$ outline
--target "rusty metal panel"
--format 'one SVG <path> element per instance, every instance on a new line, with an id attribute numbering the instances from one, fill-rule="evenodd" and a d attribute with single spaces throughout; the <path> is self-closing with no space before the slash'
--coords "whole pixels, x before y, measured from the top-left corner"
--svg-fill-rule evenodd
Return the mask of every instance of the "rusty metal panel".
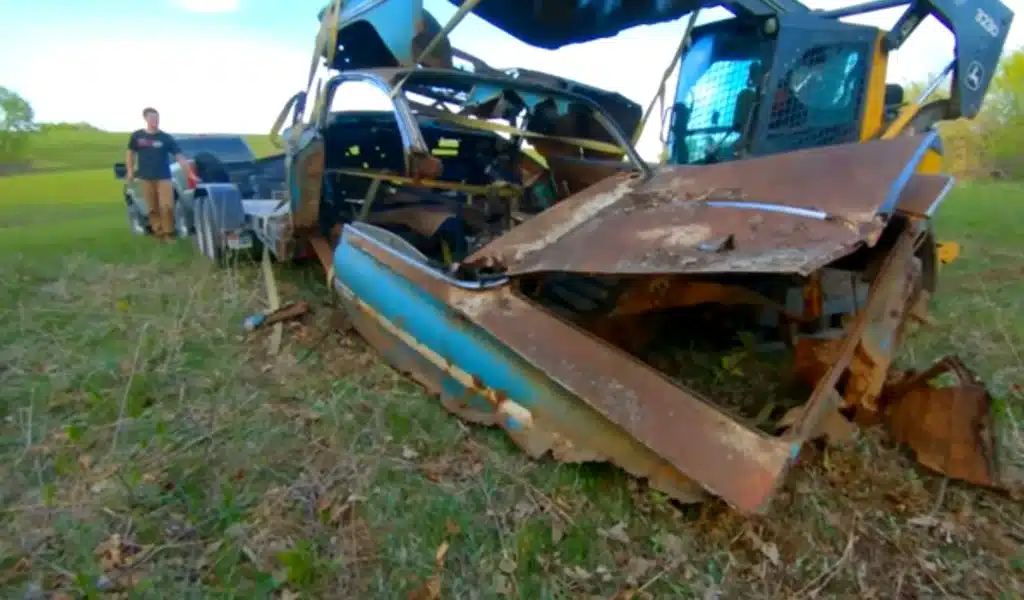
<path id="1" fill-rule="evenodd" d="M 350 288 L 355 307 L 375 317 L 399 339 L 474 394 L 493 399 L 496 410 L 508 401 L 528 412 L 530 422 L 574 447 L 575 453 L 603 457 L 644 478 L 660 489 L 685 490 L 686 482 L 693 480 L 741 511 L 763 511 L 799 448 L 801 443 L 773 438 L 742 425 L 698 396 L 679 387 L 647 365 L 516 295 L 508 285 L 486 289 L 467 289 L 349 228 L 335 261 L 340 280 Z M 521 429 L 522 418 L 515 423 L 501 423 L 510 433 Z M 396 351 L 381 341 L 381 350 L 388 356 Z M 407 367 L 415 362 L 407 357 L 399 363 Z"/>
<path id="2" fill-rule="evenodd" d="M 693 166 L 659 166 L 647 181 L 635 175 L 613 176 L 562 202 L 478 250 L 465 263 L 503 267 L 512 275 L 550 271 L 604 274 L 725 273 L 748 272 L 807 274 L 866 243 L 872 245 L 885 223 L 878 213 L 881 208 L 895 204 L 932 140 L 931 134 L 855 144 L 847 144 L 711 165 Z"/>
<path id="3" fill-rule="evenodd" d="M 681 472 L 733 506 L 745 512 L 756 512 L 765 508 L 801 444 L 773 438 L 746 427 L 695 394 L 676 385 L 656 371 L 620 350 L 574 327 L 506 290 L 502 290 L 487 302 L 455 303 L 469 318 L 570 392 L 665 459 Z"/>
<path id="4" fill-rule="evenodd" d="M 1002 477 L 992 398 L 977 377 L 956 357 L 949 356 L 939 361 L 923 372 L 909 374 L 886 390 L 885 423 L 896 441 L 908 446 L 921 464 L 937 472 L 978 485 L 1004 489 L 1009 487 Z M 952 372 L 959 381 L 959 385 L 948 387 L 932 387 L 928 382 L 944 372 Z"/>
<path id="5" fill-rule="evenodd" d="M 810 439 L 828 413 L 838 408 L 839 395 L 835 393 L 837 384 L 850 365 L 868 329 L 883 310 L 895 310 L 893 302 L 906 304 L 907 265 L 921 231 L 916 228 L 908 228 L 903 231 L 894 246 L 887 255 L 872 283 L 866 305 L 857 312 L 853 322 L 846 329 L 846 334 L 831 356 L 832 365 L 817 381 L 797 426 L 787 436 L 797 440 Z M 895 332 L 889 331 L 890 344 Z"/>

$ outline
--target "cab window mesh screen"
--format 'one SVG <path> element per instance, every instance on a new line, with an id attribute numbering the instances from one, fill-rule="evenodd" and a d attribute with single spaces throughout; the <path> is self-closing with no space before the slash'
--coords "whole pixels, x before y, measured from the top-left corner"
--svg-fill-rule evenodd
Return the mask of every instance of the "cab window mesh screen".
<path id="1" fill-rule="evenodd" d="M 760 152 L 765 154 L 855 141 L 859 138 L 860 118 L 867 72 L 867 54 L 864 45 L 837 44 L 813 46 L 790 68 L 778 73 L 763 145 Z"/>
<path id="2" fill-rule="evenodd" d="M 682 157 L 686 163 L 700 162 L 710 156 L 729 156 L 733 147 L 740 138 L 753 104 L 747 97 L 756 93 L 751 79 L 752 65 L 760 66 L 759 62 L 748 60 L 722 60 L 712 64 L 691 89 L 683 104 L 685 108 L 673 116 L 679 121 L 675 125 L 675 130 L 684 141 L 685 147 Z"/>

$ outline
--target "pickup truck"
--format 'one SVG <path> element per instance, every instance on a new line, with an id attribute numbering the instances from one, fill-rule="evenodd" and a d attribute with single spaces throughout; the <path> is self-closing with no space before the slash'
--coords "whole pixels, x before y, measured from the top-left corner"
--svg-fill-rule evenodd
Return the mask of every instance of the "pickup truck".
<path id="1" fill-rule="evenodd" d="M 269 197 L 271 181 L 281 182 L 283 173 L 270 178 L 263 160 L 257 158 L 243 136 L 228 134 L 174 135 L 182 152 L 193 166 L 201 182 L 205 184 L 230 183 L 237 187 L 243 198 L 250 198 L 262 194 Z M 189 237 L 194 231 L 194 202 L 198 183 L 180 171 L 178 163 L 172 160 L 170 166 L 175 205 L 174 218 L 176 235 L 182 238 Z M 146 202 L 137 181 L 130 185 L 126 182 L 122 190 L 130 227 L 134 234 L 147 235 L 151 233 Z M 125 179 L 126 168 L 124 163 L 116 163 L 113 169 L 118 180 Z"/>

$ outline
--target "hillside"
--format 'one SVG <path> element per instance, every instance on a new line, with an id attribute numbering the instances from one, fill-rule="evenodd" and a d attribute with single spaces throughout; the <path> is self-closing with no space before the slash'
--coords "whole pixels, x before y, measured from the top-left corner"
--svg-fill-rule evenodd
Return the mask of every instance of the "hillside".
<path id="1" fill-rule="evenodd" d="M 57 171 L 103 169 L 109 168 L 115 162 L 123 161 L 128 132 L 112 132 L 83 127 L 84 126 L 46 126 L 40 131 L 32 135 L 27 165 L 15 167 L 0 165 L 0 175 L 29 170 L 36 171 Z M 265 134 L 244 134 L 258 156 L 269 154 L 275 150 Z"/>

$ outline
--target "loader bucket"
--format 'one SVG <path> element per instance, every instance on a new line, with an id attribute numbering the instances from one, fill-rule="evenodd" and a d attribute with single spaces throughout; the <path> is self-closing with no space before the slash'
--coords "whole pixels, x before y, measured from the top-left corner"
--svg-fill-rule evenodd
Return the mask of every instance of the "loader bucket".
<path id="1" fill-rule="evenodd" d="M 742 512 L 764 512 L 805 442 L 821 435 L 827 424 L 859 412 L 880 415 L 888 409 L 895 427 L 908 440 L 923 439 L 899 428 L 916 409 L 913 401 L 879 400 L 907 320 L 923 296 L 924 259 L 935 251 L 921 246 L 929 237 L 927 221 L 899 211 L 901 205 L 933 204 L 915 196 L 935 186 L 911 185 L 919 160 L 935 138 L 931 135 L 833 147 L 699 167 L 662 167 L 648 179 L 615 174 L 535 216 L 474 252 L 463 264 L 443 270 L 397 234 L 369 223 L 346 224 L 334 255 L 335 285 L 355 327 L 395 368 L 416 380 L 464 420 L 501 427 L 530 456 L 550 455 L 564 462 L 610 461 L 684 503 L 716 496 Z M 787 333 L 790 346 L 809 349 L 810 362 L 800 371 L 814 388 L 784 432 L 760 426 L 728 409 L 711 393 L 694 391 L 641 351 L 655 327 L 687 336 L 698 328 L 690 310 L 709 306 Z"/>

